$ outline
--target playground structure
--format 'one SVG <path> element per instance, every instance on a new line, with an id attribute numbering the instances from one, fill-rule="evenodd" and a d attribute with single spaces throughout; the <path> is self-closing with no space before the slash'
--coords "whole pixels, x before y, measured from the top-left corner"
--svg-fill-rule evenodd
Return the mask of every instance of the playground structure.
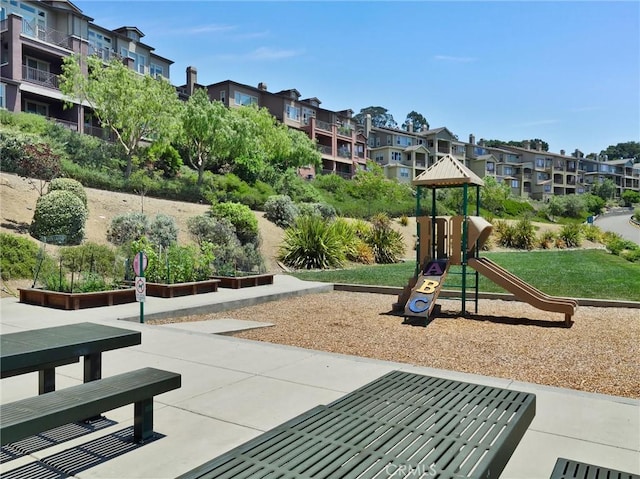
<path id="1" fill-rule="evenodd" d="M 461 266 L 461 289 L 462 315 L 466 314 L 466 304 L 469 290 L 473 290 L 473 300 L 478 313 L 478 274 L 481 274 L 515 296 L 519 300 L 526 302 L 541 310 L 564 314 L 565 326 L 570 326 L 578 304 L 573 299 L 550 296 L 535 288 L 489 259 L 480 257 L 479 252 L 492 231 L 492 224 L 479 216 L 481 179 L 452 156 L 448 155 L 435 163 L 412 181 L 417 188 L 416 217 L 417 228 L 416 265 L 415 273 L 393 307 L 395 311 L 403 311 L 405 318 L 430 318 L 435 308 L 437 300 L 451 265 Z M 436 216 L 436 189 L 453 187 L 463 187 L 462 214 L 457 216 Z M 421 204 L 424 187 L 431 190 L 431 215 L 424 215 Z M 469 186 L 476 186 L 475 215 L 468 215 Z M 472 268 L 472 284 L 468 284 L 469 273 L 468 268 Z"/>

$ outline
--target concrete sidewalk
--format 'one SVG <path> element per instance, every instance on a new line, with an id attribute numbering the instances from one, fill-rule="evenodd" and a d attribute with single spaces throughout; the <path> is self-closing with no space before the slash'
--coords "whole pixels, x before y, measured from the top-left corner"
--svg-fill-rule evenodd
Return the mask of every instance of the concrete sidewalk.
<path id="1" fill-rule="evenodd" d="M 132 425 L 133 407 L 128 406 L 107 413 L 105 417 L 118 422 L 96 432 L 2 463 L 2 474 L 68 450 L 80 462 L 70 467 L 74 478 L 173 478 L 319 404 L 328 403 L 394 369 L 535 393 L 537 397 L 536 416 L 501 477 L 509 478 L 548 478 L 558 456 L 640 474 L 640 401 L 474 375 L 251 341 L 215 334 L 239 327 L 256 327 L 255 322 L 206 322 L 155 326 L 137 323 L 139 306 L 134 304 L 67 312 L 21 304 L 11 298 L 0 300 L 0 332 L 5 333 L 85 321 L 112 325 L 142 331 L 142 345 L 103 354 L 103 377 L 148 366 L 182 373 L 182 388 L 156 397 L 154 429 L 164 437 L 126 452 L 117 442 L 120 432 Z M 220 290 L 215 293 L 171 299 L 148 298 L 145 308 L 147 318 L 206 311 L 227 308 L 231 305 L 254 304 L 286 295 L 317 294 L 331 289 L 331 285 L 305 282 L 286 276 L 276 276 L 274 285 L 234 290 Z M 35 373 L 1 380 L 1 403 L 37 394 L 37 377 Z M 56 369 L 58 388 L 81 383 L 82 365 L 74 364 Z M 89 441 L 106 456 L 117 456 L 86 468 L 85 463 Z M 130 319 L 125 324 L 117 319 Z"/>

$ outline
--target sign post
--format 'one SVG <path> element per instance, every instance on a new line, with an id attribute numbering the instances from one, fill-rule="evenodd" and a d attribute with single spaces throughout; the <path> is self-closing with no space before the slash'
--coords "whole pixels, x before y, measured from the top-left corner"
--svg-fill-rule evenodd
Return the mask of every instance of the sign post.
<path id="1" fill-rule="evenodd" d="M 135 284 L 136 301 L 140 302 L 140 323 L 144 323 L 144 304 L 146 297 L 146 281 L 144 275 L 144 273 L 148 264 L 148 258 L 144 252 L 140 251 L 134 258 L 133 266 L 136 276 L 134 286 Z"/>

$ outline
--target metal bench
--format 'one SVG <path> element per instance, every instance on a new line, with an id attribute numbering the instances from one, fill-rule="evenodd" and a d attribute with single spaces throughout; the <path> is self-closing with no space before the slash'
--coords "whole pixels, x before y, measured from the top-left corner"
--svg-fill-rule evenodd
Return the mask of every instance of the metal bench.
<path id="1" fill-rule="evenodd" d="M 153 436 L 153 396 L 181 387 L 181 374 L 150 368 L 145 368 L 139 370 L 81 384 L 45 394 L 0 405 L 0 445 L 12 443 L 58 426 L 87 419 L 128 404 L 134 403 L 134 441 L 143 442 Z"/>
<path id="2" fill-rule="evenodd" d="M 563 458 L 558 458 L 550 479 L 640 479 L 640 475 L 635 474 L 579 462 Z"/>
<path id="3" fill-rule="evenodd" d="M 76 362 L 84 355 L 84 381 L 88 382 L 101 378 L 101 368 L 102 352 L 141 344 L 141 332 L 86 322 L 62 326 L 45 328 L 0 335 L 0 377 L 5 378 L 32 372 L 39 372 L 39 393 L 42 394 L 55 390 L 55 367 Z"/>
<path id="4" fill-rule="evenodd" d="M 326 406 L 319 406 L 182 475 L 178 479 L 275 477 L 288 478 L 350 478 L 399 477 L 448 477 L 491 478 L 499 476 L 533 418 L 535 414 L 535 395 L 509 390 L 402 372 L 394 371 Z"/>

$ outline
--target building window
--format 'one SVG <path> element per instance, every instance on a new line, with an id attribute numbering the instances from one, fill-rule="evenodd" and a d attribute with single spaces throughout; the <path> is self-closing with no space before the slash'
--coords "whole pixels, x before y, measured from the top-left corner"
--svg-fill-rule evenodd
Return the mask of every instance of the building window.
<path id="1" fill-rule="evenodd" d="M 396 144 L 402 146 L 411 146 L 412 144 L 412 139 L 408 137 L 401 136 L 397 136 L 396 139 Z"/>
<path id="2" fill-rule="evenodd" d="M 536 158 L 536 168 L 544 168 L 545 166 L 545 162 L 544 158 Z"/>
<path id="3" fill-rule="evenodd" d="M 495 168 L 495 167 L 494 163 L 490 162 L 486 164 L 486 171 L 491 173 L 494 172 Z"/>
<path id="4" fill-rule="evenodd" d="M 221 90 L 220 93 L 219 97 L 221 102 L 225 104 L 226 104 L 226 90 Z"/>
<path id="5" fill-rule="evenodd" d="M 150 76 L 154 77 L 155 78 L 160 77 L 164 77 L 164 71 L 163 66 L 152 63 L 150 65 L 149 72 Z"/>
<path id="6" fill-rule="evenodd" d="M 48 116 L 48 106 L 47 104 L 26 100 L 25 103 L 25 112 L 37 114 L 43 116 Z"/>
<path id="7" fill-rule="evenodd" d="M 104 36 L 102 33 L 89 29 L 88 34 L 89 53 L 97 55 L 105 61 L 109 60 L 111 56 L 112 47 L 112 43 L 111 38 Z"/>
<path id="8" fill-rule="evenodd" d="M 514 180 L 516 179 L 512 180 L 511 181 L 511 187 L 514 188 L 519 188 L 519 180 Z"/>
<path id="9" fill-rule="evenodd" d="M 133 69 L 137 72 L 141 74 L 146 74 L 147 57 L 143 55 L 127 50 L 127 48 L 121 48 L 121 56 L 126 58 L 130 58 L 134 60 Z"/>
<path id="10" fill-rule="evenodd" d="M 0 83 L 0 109 L 5 109 L 6 107 L 6 86 L 4 83 Z"/>
<path id="11" fill-rule="evenodd" d="M 407 168 L 400 168 L 400 177 L 405 178 L 409 178 L 409 169 Z"/>
<path id="12" fill-rule="evenodd" d="M 236 105 L 249 106 L 247 105 L 258 104 L 258 98 L 238 91 L 234 91 L 234 101 Z"/>
<path id="13" fill-rule="evenodd" d="M 286 114 L 287 118 L 288 118 L 295 121 L 299 121 L 300 117 L 300 109 L 296 107 L 291 106 L 287 106 L 286 109 Z"/>
<path id="14" fill-rule="evenodd" d="M 504 174 L 507 175 L 512 175 L 513 173 L 513 169 L 510 167 L 505 167 L 504 170 Z"/>

